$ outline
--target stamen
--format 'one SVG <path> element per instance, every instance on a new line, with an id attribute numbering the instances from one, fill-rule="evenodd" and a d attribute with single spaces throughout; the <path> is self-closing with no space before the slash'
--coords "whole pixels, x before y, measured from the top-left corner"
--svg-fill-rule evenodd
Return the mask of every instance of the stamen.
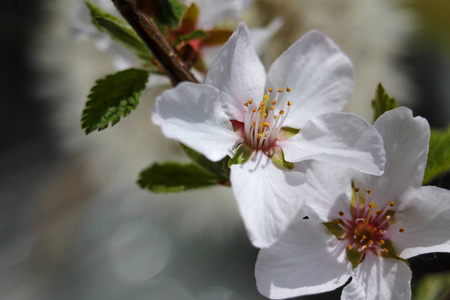
<path id="1" fill-rule="evenodd" d="M 340 211 L 339 212 L 339 216 L 342 216 L 340 217 L 344 216 L 344 212 Z"/>
<path id="2" fill-rule="evenodd" d="M 384 254 L 388 253 L 388 249 L 384 248 L 383 247 L 382 251 Z"/>
<path id="3" fill-rule="evenodd" d="M 290 86 L 289 88 L 288 86 L 286 89 L 287 92 L 290 92 L 291 90 Z"/>
<path id="4" fill-rule="evenodd" d="M 405 229 L 404 228 L 400 228 L 399 231 L 400 233 L 404 233 Z"/>
<path id="5" fill-rule="evenodd" d="M 284 110 L 280 110 L 279 114 L 282 115 L 284 114 Z"/>
<path id="6" fill-rule="evenodd" d="M 385 241 L 384 240 L 380 240 L 379 243 L 380 245 L 384 245 L 385 243 Z"/>
<path id="7" fill-rule="evenodd" d="M 288 107 L 289 106 L 292 104 L 289 100 L 287 103 Z"/>
<path id="8" fill-rule="evenodd" d="M 282 93 L 283 91 L 284 90 L 280 89 L 279 88 L 278 93 Z"/>
<path id="9" fill-rule="evenodd" d="M 252 104 L 253 100 L 252 102 L 252 99 L 249 99 L 248 102 L 250 104 Z"/>
<path id="10" fill-rule="evenodd" d="M 351 245 L 350 244 L 347 246 L 347 250 L 352 250 L 353 249 Z"/>
<path id="11" fill-rule="evenodd" d="M 394 202 L 392 201 L 390 201 L 389 204 L 390 207 L 393 207 L 394 206 Z"/>
<path id="12" fill-rule="evenodd" d="M 272 105 L 275 105 L 276 103 L 275 99 L 274 101 L 271 102 Z"/>
<path id="13" fill-rule="evenodd" d="M 272 93 L 273 89 L 272 88 L 268 88 L 269 93 Z"/>

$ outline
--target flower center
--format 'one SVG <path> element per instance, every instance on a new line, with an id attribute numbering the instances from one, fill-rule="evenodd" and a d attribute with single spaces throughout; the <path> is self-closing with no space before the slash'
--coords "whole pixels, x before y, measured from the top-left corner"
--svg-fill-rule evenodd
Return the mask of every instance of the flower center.
<path id="1" fill-rule="evenodd" d="M 263 96 L 263 100 L 259 104 L 250 99 L 244 105 L 245 118 L 244 125 L 245 142 L 254 149 L 259 150 L 266 150 L 270 148 L 275 140 L 283 124 L 289 113 L 291 102 L 287 100 L 287 97 L 283 97 L 283 89 L 280 88 L 272 100 L 270 99 L 273 89 L 269 88 L 267 93 Z M 291 89 L 288 86 L 285 91 L 290 93 Z"/>
<path id="2" fill-rule="evenodd" d="M 355 251 L 362 255 L 370 251 L 379 256 L 385 256 L 386 255 L 396 257 L 390 241 L 394 236 L 405 231 L 405 228 L 400 228 L 398 233 L 393 234 L 386 231 L 393 220 L 395 212 L 392 208 L 395 202 L 391 201 L 383 210 L 377 209 L 377 205 L 371 201 L 371 191 L 367 189 L 365 198 L 361 197 L 358 188 L 354 188 L 356 199 L 354 206 L 350 210 L 350 216 L 345 216 L 343 211 L 338 212 L 340 217 L 332 222 L 337 225 L 345 232 L 340 238 L 341 240 L 346 239 L 348 242 L 347 251 Z"/>

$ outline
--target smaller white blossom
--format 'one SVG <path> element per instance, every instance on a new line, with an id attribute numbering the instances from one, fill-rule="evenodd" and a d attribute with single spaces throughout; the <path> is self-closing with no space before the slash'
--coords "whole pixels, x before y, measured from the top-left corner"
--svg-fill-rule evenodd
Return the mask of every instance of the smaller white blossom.
<path id="1" fill-rule="evenodd" d="M 340 299 L 411 299 L 410 284 L 411 272 L 405 260 L 416 255 L 433 252 L 450 252 L 450 191 L 430 186 L 421 186 L 427 158 L 430 130 L 426 119 L 412 116 L 412 112 L 406 108 L 398 108 L 381 115 L 374 125 L 383 138 L 386 152 L 385 173 L 381 176 L 372 176 L 334 167 L 323 163 L 314 163 L 306 169 L 307 182 L 297 190 L 305 199 L 305 209 L 299 216 L 307 215 L 309 219 L 299 220 L 292 225 L 275 245 L 269 248 L 261 250 L 258 256 L 255 272 L 258 290 L 264 295 L 272 299 L 281 299 L 334 290 L 352 278 L 351 282 L 344 288 Z M 356 186 L 352 192 L 351 181 Z"/>
<path id="2" fill-rule="evenodd" d="M 225 45 L 207 73 L 205 84 L 181 83 L 174 89 L 166 91 L 157 98 L 152 114 L 152 121 L 159 126 L 166 137 L 174 139 L 203 154 L 210 160 L 218 161 L 227 156 L 233 157 L 237 145 L 247 147 L 254 156 L 243 164 L 231 165 L 230 179 L 240 212 L 252 243 L 257 247 L 267 247 L 274 243 L 287 227 L 302 203 L 302 199 L 296 196 L 296 188 L 304 182 L 304 174 L 295 169 L 290 170 L 279 165 L 283 153 L 286 160 L 293 163 L 305 160 L 314 159 L 346 166 L 371 174 L 382 174 L 385 160 L 381 137 L 373 126 L 353 114 L 339 112 L 350 98 L 354 84 L 354 75 L 351 61 L 328 37 L 317 31 L 311 31 L 296 42 L 273 63 L 267 74 L 250 41 L 249 32 L 245 24 L 241 23 Z M 286 126 L 298 134 L 288 137 Z"/>

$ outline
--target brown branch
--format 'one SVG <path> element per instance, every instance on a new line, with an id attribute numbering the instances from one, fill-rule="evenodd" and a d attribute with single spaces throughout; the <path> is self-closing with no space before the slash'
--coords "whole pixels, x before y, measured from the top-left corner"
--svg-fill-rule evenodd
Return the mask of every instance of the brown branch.
<path id="1" fill-rule="evenodd" d="M 172 83 L 174 86 L 183 81 L 188 81 L 198 83 L 197 79 L 194 76 L 184 65 L 181 60 L 170 45 L 165 38 L 160 32 L 154 22 L 146 16 L 136 11 L 132 3 L 131 3 L 126 0 L 112 0 L 116 7 L 124 18 L 125 18 L 150 50 L 171 79 Z"/>

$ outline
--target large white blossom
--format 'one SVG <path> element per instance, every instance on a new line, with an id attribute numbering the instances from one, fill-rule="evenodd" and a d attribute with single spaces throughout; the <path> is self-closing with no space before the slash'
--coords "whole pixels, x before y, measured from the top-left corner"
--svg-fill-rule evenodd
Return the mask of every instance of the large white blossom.
<path id="1" fill-rule="evenodd" d="M 383 138 L 386 155 L 385 173 L 381 176 L 373 176 L 337 168 L 324 163 L 315 162 L 307 170 L 307 183 L 296 191 L 305 198 L 305 210 L 299 217 L 308 215 L 309 219 L 295 221 L 275 245 L 269 248 L 261 250 L 258 256 L 255 272 L 258 289 L 264 295 L 272 299 L 280 299 L 334 290 L 352 278 L 351 282 L 344 287 L 341 299 L 411 299 L 410 286 L 411 272 L 404 259 L 430 252 L 450 252 L 450 191 L 430 186 L 421 187 L 427 159 L 430 130 L 427 121 L 420 117 L 414 117 L 408 108 L 398 108 L 382 115 L 374 125 Z M 356 188 L 352 193 L 351 180 Z"/>
<path id="2" fill-rule="evenodd" d="M 269 247 L 287 227 L 302 202 L 295 194 L 297 186 L 304 182 L 304 174 L 295 169 L 280 168 L 280 158 L 284 152 L 285 159 L 290 162 L 315 159 L 334 163 L 372 174 L 381 174 L 384 166 L 384 153 L 381 137 L 373 127 L 353 114 L 337 112 L 342 109 L 353 91 L 354 76 L 351 62 L 329 38 L 316 31 L 308 33 L 295 43 L 274 62 L 267 75 L 250 42 L 248 29 L 242 22 L 227 42 L 210 68 L 204 84 L 181 83 L 174 89 L 166 91 L 157 98 L 152 114 L 153 123 L 160 126 L 165 136 L 177 140 L 201 153 L 214 162 L 228 156 L 232 157 L 237 145 L 242 144 L 253 151 L 253 157 L 244 163 L 232 165 L 230 178 L 234 194 L 251 241 L 256 247 Z M 283 126 L 301 129 L 299 133 L 288 139 Z"/>

